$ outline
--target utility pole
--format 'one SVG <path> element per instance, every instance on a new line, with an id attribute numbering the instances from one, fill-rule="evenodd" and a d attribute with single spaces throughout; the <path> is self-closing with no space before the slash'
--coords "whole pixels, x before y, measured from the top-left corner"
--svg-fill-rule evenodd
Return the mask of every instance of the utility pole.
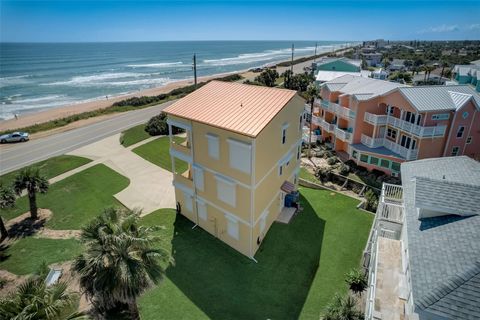
<path id="1" fill-rule="evenodd" d="M 197 87 L 197 77 L 196 60 L 196 55 L 194 52 L 193 59 L 193 63 L 194 79 L 194 84 L 196 90 Z"/>
<path id="2" fill-rule="evenodd" d="M 292 42 L 291 57 L 291 71 L 293 75 L 293 68 L 294 52 L 294 45 Z"/>

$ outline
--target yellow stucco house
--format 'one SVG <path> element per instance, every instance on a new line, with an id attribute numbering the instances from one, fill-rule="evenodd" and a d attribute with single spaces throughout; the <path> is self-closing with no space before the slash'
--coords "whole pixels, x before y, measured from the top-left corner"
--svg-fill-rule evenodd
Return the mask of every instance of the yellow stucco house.
<path id="1" fill-rule="evenodd" d="M 303 120 L 304 102 L 295 91 L 219 81 L 212 81 L 163 110 L 168 114 L 168 121 L 170 136 L 170 154 L 172 162 L 173 181 L 178 211 L 206 231 L 252 259 L 273 222 L 278 219 L 288 220 L 296 209 L 289 206 L 291 193 L 297 189 Z M 186 130 L 186 141 L 179 144 L 174 141 L 172 133 L 176 127 Z M 180 160 L 187 162 L 189 168 L 184 172 L 177 172 L 175 164 Z"/>

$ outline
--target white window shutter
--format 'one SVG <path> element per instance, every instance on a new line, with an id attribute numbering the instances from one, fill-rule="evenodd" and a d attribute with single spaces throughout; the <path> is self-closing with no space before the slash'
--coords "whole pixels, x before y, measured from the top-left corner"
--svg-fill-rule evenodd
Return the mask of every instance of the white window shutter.
<path id="1" fill-rule="evenodd" d="M 235 182 L 219 176 L 215 176 L 215 177 L 217 181 L 217 195 L 218 199 L 234 207 L 236 206 L 236 186 Z"/>
<path id="2" fill-rule="evenodd" d="M 238 221 L 228 216 L 226 216 L 227 220 L 227 234 L 231 237 L 237 240 L 239 239 L 239 226 Z"/>
<path id="3" fill-rule="evenodd" d="M 208 141 L 208 153 L 211 158 L 219 160 L 219 137 L 216 135 L 208 133 L 206 136 Z"/>
<path id="4" fill-rule="evenodd" d="M 202 168 L 196 165 L 193 165 L 194 177 L 194 182 L 195 186 L 198 190 L 203 191 L 204 189 L 204 173 Z"/>
<path id="5" fill-rule="evenodd" d="M 199 218 L 205 221 L 206 221 L 208 216 L 207 212 L 207 208 L 205 203 L 203 201 L 197 200 L 197 206 L 198 214 Z"/>
<path id="6" fill-rule="evenodd" d="M 232 139 L 228 139 L 229 145 L 229 162 L 231 167 L 238 170 L 248 174 L 252 173 L 251 172 L 251 144 L 239 141 Z"/>

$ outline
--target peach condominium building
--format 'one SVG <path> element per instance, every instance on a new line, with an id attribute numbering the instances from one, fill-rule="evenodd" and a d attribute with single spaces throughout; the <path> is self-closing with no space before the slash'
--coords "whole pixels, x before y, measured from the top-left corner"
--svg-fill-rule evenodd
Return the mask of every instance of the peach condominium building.
<path id="1" fill-rule="evenodd" d="M 165 109 L 167 114 L 170 133 L 170 151 L 177 206 L 177 211 L 214 236 L 248 257 L 253 258 L 272 223 L 279 218 L 287 223 L 295 211 L 293 205 L 299 170 L 299 163 L 303 122 L 304 101 L 294 91 L 290 90 L 216 81 L 212 81 Z M 179 143 L 178 137 L 174 137 L 175 128 L 180 128 L 186 131 L 186 140 Z"/>
<path id="2" fill-rule="evenodd" d="M 402 162 L 426 158 L 464 155 L 480 160 L 480 94 L 468 85 L 434 86 L 413 87 L 387 81 L 346 75 L 324 83 L 320 88 L 320 98 L 315 100 L 313 115 L 309 118 L 314 129 L 315 139 L 330 144 L 341 158 L 352 160 L 370 170 L 375 169 L 397 176 Z M 305 110 L 309 112 L 310 108 L 306 106 Z"/>

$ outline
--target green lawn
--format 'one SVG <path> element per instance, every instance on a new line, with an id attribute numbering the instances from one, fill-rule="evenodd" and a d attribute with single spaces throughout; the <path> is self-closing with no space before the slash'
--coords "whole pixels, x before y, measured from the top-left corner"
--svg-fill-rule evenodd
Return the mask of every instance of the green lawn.
<path id="1" fill-rule="evenodd" d="M 54 229 L 78 229 L 108 206 L 122 206 L 113 196 L 128 186 L 129 180 L 125 177 L 117 173 L 103 164 L 99 164 L 51 185 L 47 194 L 43 195 L 38 195 L 38 206 L 41 208 L 49 208 L 53 213 L 53 217 L 46 223 L 47 227 Z M 22 197 L 17 200 L 16 208 L 8 210 L 2 210 L 2 217 L 8 220 L 28 211 L 28 201 L 27 197 Z"/>
<path id="2" fill-rule="evenodd" d="M 14 242 L 8 249 L 0 248 L 0 269 L 4 269 L 9 271 L 18 275 L 23 275 L 33 273 L 38 270 L 40 264 L 44 261 L 48 264 L 70 260 L 82 252 L 82 247 L 80 242 L 74 239 L 53 239 L 26 237 Z"/>
<path id="3" fill-rule="evenodd" d="M 135 126 L 122 132 L 120 139 L 121 144 L 125 147 L 127 147 L 137 143 L 151 137 L 145 130 L 145 124 L 141 124 L 136 126 Z"/>
<path id="4" fill-rule="evenodd" d="M 303 167 L 301 167 L 300 170 L 299 177 L 305 180 L 310 182 L 319 183 L 318 179 L 306 169 Z"/>
<path id="5" fill-rule="evenodd" d="M 81 166 L 92 161 L 86 158 L 76 156 L 66 155 L 63 155 L 55 157 L 30 165 L 35 166 L 40 168 L 42 174 L 49 179 L 71 170 Z M 0 180 L 4 185 L 8 185 L 12 183 L 15 177 L 21 169 L 10 172 L 4 175 L 0 176 Z"/>
<path id="6" fill-rule="evenodd" d="M 149 291 L 139 300 L 142 319 L 170 318 L 175 319 L 205 319 L 209 318 L 226 319 L 319 319 L 320 313 L 337 291 L 347 291 L 344 276 L 347 271 L 359 265 L 362 252 L 366 243 L 373 216 L 356 209 L 357 200 L 330 191 L 301 188 L 301 199 L 304 210 L 288 225 L 274 223 L 256 256 L 258 264 L 243 256 L 198 227 L 192 230 L 193 223 L 179 215 L 175 215 L 173 210 L 161 210 L 144 217 L 143 222 L 149 225 L 162 225 L 167 228 L 159 233 L 163 236 L 159 244 L 172 252 L 175 264 L 168 267 L 165 281 Z"/>
<path id="7" fill-rule="evenodd" d="M 138 147 L 132 150 L 132 151 L 148 161 L 149 161 L 169 171 L 172 169 L 171 160 L 169 153 L 170 142 L 169 141 L 169 137 L 162 137 L 152 141 Z M 182 160 L 176 159 L 175 165 L 176 171 L 181 173 L 188 169 L 188 164 Z M 184 142 L 185 138 L 177 137 L 173 137 L 174 141 L 178 143 Z"/>

